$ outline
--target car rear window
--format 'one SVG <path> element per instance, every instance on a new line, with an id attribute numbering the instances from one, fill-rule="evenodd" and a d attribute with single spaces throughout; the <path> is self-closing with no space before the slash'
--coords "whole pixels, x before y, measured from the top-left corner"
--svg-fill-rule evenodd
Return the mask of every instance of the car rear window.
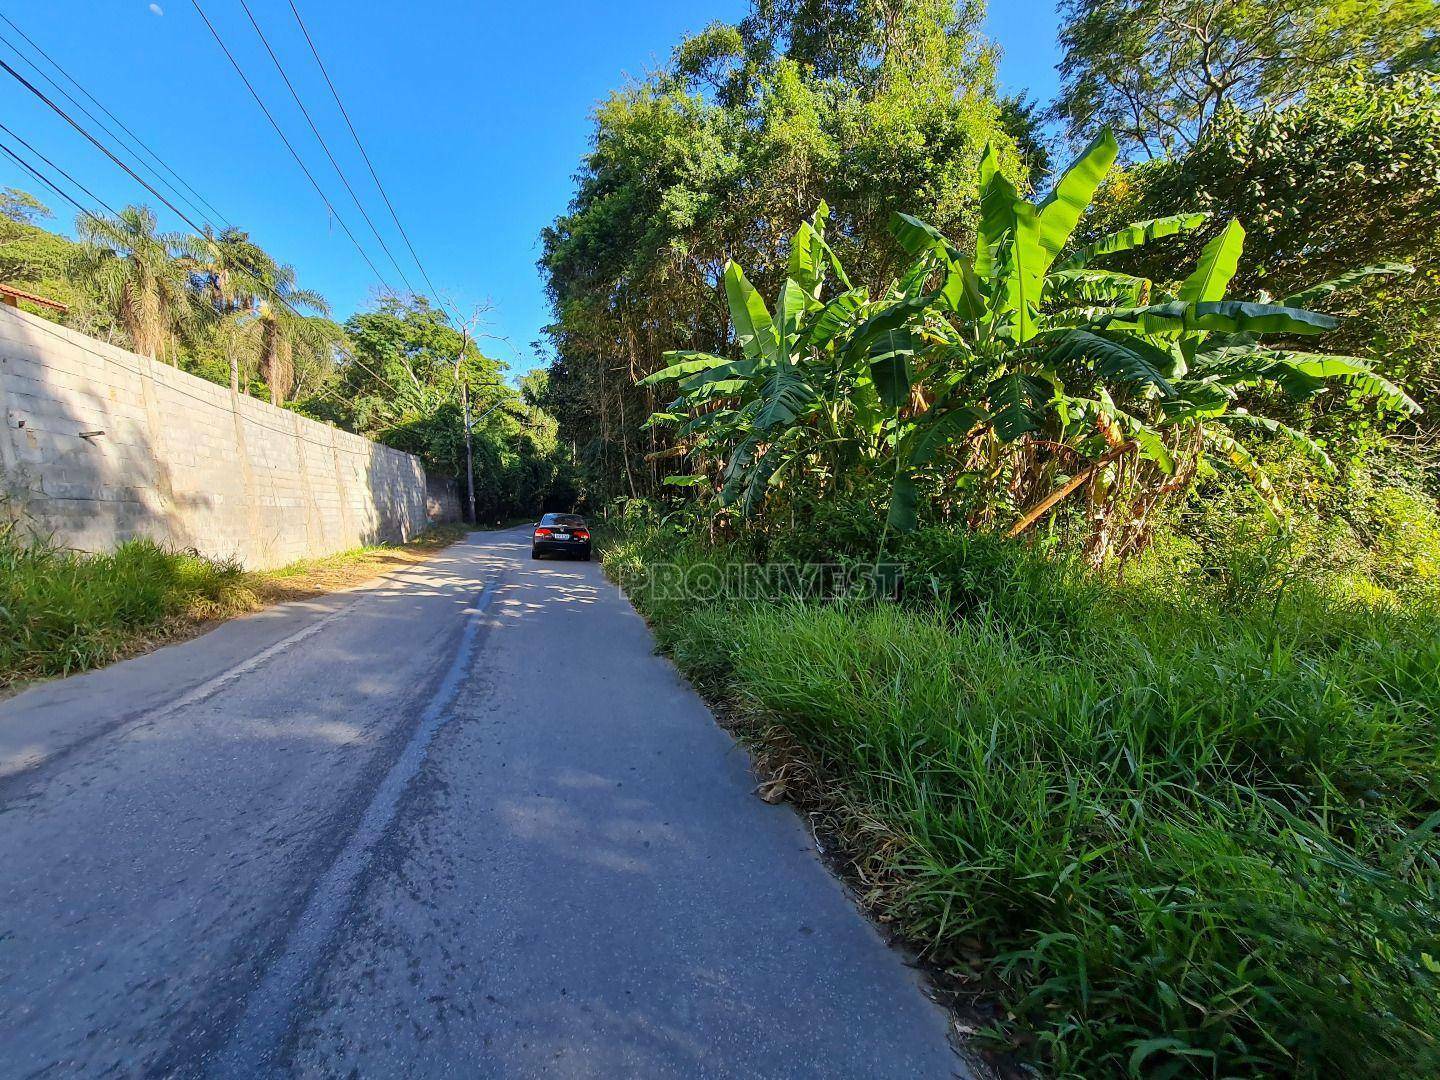
<path id="1" fill-rule="evenodd" d="M 541 520 L 541 524 L 548 525 L 579 526 L 585 526 L 584 518 L 577 515 L 557 514 L 545 514 Z"/>

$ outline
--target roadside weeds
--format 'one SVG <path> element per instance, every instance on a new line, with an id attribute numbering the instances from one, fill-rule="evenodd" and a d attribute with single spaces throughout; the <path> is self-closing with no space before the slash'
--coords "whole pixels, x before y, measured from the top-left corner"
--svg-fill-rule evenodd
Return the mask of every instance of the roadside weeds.
<path id="1" fill-rule="evenodd" d="M 857 602 L 743 593 L 752 552 L 693 543 L 660 529 L 604 537 L 603 562 L 650 624 L 658 643 L 756 757 L 760 798 L 792 801 L 808 818 L 821 850 L 879 924 L 918 951 L 934 984 L 959 1005 L 956 1033 L 1061 1075 L 1312 1074 L 1320 1063 L 1348 1074 L 1430 1075 L 1434 964 L 1433 863 L 1433 659 L 1440 644 L 1420 608 L 1358 607 L 1297 589 L 1288 602 L 1205 608 L 1214 598 L 1150 589 L 1117 597 L 1107 584 L 1013 549 L 949 551 L 950 605 Z"/>
<path id="2" fill-rule="evenodd" d="M 893 853 L 905 843 L 885 822 L 863 810 L 826 776 L 825 766 L 783 725 L 737 691 L 730 672 L 706 663 L 696 663 L 669 640 L 668 626 L 626 587 L 625 572 L 604 557 L 602 538 L 601 564 L 608 578 L 625 593 L 657 639 L 657 652 L 669 658 L 708 706 L 718 725 L 736 739 L 749 755 L 756 784 L 754 795 L 772 806 L 788 802 L 805 822 L 821 862 L 841 881 L 854 902 L 890 946 L 900 952 L 906 964 L 923 974 L 926 993 L 949 1013 L 952 1048 L 979 1077 L 1019 1080 L 1034 1076 L 1006 1052 L 978 1044 L 974 1036 L 1003 1018 L 996 992 L 975 962 L 969 978 L 957 977 L 953 956 L 948 967 L 930 955 L 926 943 L 907 933 L 896 914 L 909 884 L 894 871 Z M 984 946 L 975 942 L 977 955 Z"/>
<path id="3" fill-rule="evenodd" d="M 464 524 L 447 524 L 430 529 L 415 539 L 403 545 L 366 547 L 313 560 L 306 560 L 273 570 L 254 573 L 258 607 L 308 598 L 357 586 L 373 579 L 426 561 L 437 552 L 464 538 L 471 528 Z"/>
<path id="4" fill-rule="evenodd" d="M 76 674 L 140 655 L 158 647 L 201 635 L 226 620 L 274 605 L 347 589 L 427 560 L 468 533 L 465 524 L 439 525 L 406 544 L 361 548 L 266 571 L 246 571 L 236 563 L 207 559 L 193 552 L 169 551 L 149 541 L 133 541 L 110 553 L 91 555 L 36 541 L 22 543 L 13 529 L 0 530 L 0 700 L 42 680 Z"/>

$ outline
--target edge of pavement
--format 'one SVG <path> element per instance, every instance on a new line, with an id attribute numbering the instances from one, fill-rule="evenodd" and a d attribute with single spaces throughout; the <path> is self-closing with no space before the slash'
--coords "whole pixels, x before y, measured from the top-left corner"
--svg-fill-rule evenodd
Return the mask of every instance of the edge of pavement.
<path id="1" fill-rule="evenodd" d="M 37 682 L 0 702 L 0 785 L 21 776 L 86 743 L 143 718 L 157 716 L 202 699 L 332 623 L 376 591 L 473 545 L 477 530 L 470 530 L 460 539 L 429 554 L 426 559 L 395 568 L 372 578 L 306 598 L 279 602 L 211 624 L 196 634 L 86 672 Z M 105 701 L 104 711 L 94 710 L 93 701 Z"/>

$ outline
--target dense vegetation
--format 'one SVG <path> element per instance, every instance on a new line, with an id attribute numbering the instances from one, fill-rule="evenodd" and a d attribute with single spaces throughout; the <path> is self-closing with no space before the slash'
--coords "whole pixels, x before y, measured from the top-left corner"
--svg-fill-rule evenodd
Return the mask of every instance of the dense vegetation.
<path id="1" fill-rule="evenodd" d="M 1074 490 L 1087 486 L 1091 510 L 1083 541 L 1092 564 L 1127 557 L 1147 544 L 1166 501 L 1184 494 L 1217 454 L 1247 478 L 1273 515 L 1285 508 L 1236 431 L 1281 435 L 1329 469 L 1331 459 L 1307 434 L 1257 410 L 1270 386 L 1302 401 L 1321 395 L 1332 380 L 1406 415 L 1420 411 L 1411 398 L 1356 357 L 1298 350 L 1287 343 L 1333 329 L 1336 320 L 1299 306 L 1393 270 L 1367 267 L 1303 289 L 1275 304 L 1226 299 L 1240 261 L 1245 233 L 1233 220 L 1204 248 L 1195 267 L 1171 289 L 1141 277 L 1091 268 L 1091 261 L 1197 226 L 1204 215 L 1180 215 L 1132 223 L 1072 251 L 1068 239 L 1117 153 L 1107 129 L 1060 179 L 1053 193 L 1038 206 L 1018 195 L 989 152 L 980 164 L 982 216 L 972 257 L 918 219 L 897 214 L 895 232 L 915 261 L 878 301 L 852 285 L 825 239 L 825 206 L 797 232 L 773 317 L 737 265 L 726 266 L 725 285 L 741 359 L 688 350 L 667 353 L 668 366 L 641 381 L 646 384 L 679 380 L 682 393 L 650 422 L 678 426 L 681 448 L 703 471 L 665 479 L 679 486 L 704 485 L 708 467 L 723 478 L 718 504 L 757 513 L 771 488 L 787 479 L 817 493 L 858 494 L 878 477 L 891 477 L 887 523 L 903 531 L 914 529 L 924 488 L 937 515 L 949 517 L 963 505 L 972 528 L 1010 511 L 1021 513 L 1008 535 L 1023 533 Z M 824 300 L 829 270 L 841 291 Z"/>
<path id="2" fill-rule="evenodd" d="M 893 212 L 904 209 L 959 235 L 976 223 L 973 166 L 986 143 L 995 147 L 1002 172 L 1021 180 L 1026 168 L 1005 120 L 1019 115 L 996 98 L 993 57 L 978 35 L 979 9 L 938 0 L 908 0 L 900 4 L 764 2 L 740 26 L 715 25 L 678 45 L 670 67 L 611 96 L 597 111 L 594 150 L 581 166 L 575 202 L 544 234 L 542 264 L 556 313 L 550 336 L 555 353 L 547 403 L 577 447 L 592 492 L 634 495 L 659 491 L 667 442 L 644 423 L 659 403 L 652 387 L 635 385 L 672 348 L 723 350 L 730 334 L 726 306 L 717 292 L 727 259 L 743 262 L 756 284 L 771 295 L 785 269 L 785 242 L 823 197 L 832 206 L 834 245 L 858 280 L 879 283 L 895 272 L 897 252 L 887 232 Z"/>
<path id="3" fill-rule="evenodd" d="M 170 552 L 147 540 L 128 542 L 110 554 L 86 555 L 60 549 L 42 539 L 18 535 L 14 523 L 0 524 L 0 690 L 25 680 L 73 673 L 108 663 L 135 649 L 142 641 L 162 639 L 180 622 L 193 623 L 247 611 L 257 604 L 253 583 L 237 564 L 215 562 L 191 553 Z"/>
<path id="4" fill-rule="evenodd" d="M 380 295 L 371 310 L 354 314 L 343 325 L 332 321 L 324 296 L 299 286 L 294 268 L 278 263 L 238 227 L 199 236 L 160 232 L 155 214 L 145 207 L 126 207 L 115 217 L 80 215 L 74 241 L 42 227 L 49 210 L 27 192 L 0 191 L 0 281 L 68 306 L 62 316 L 49 307 L 29 305 L 36 313 L 197 374 L 419 455 L 433 474 L 459 479 L 463 501 L 464 433 L 461 390 L 469 399 L 474 431 L 477 518 L 483 521 L 536 513 L 553 503 L 568 508 L 573 499 L 567 458 L 539 401 L 543 372 L 518 390 L 503 381 L 505 365 L 483 353 L 476 341 L 424 297 Z"/>
<path id="5" fill-rule="evenodd" d="M 821 540 L 826 558 L 869 563 L 879 542 L 879 523 L 863 510 L 819 504 L 794 509 L 807 528 L 709 544 L 692 529 L 633 517 L 604 556 L 684 670 L 727 700 L 797 800 L 828 817 L 869 903 L 924 948 L 927 958 L 983 1001 L 1000 998 L 988 1040 L 1039 1058 L 1058 1074 L 1431 1076 L 1440 1065 L 1440 953 L 1440 757 L 1434 731 L 1440 712 L 1440 596 L 1416 585 L 1394 558 L 1440 559 L 1440 519 L 1423 495 L 1382 485 L 1372 490 L 1370 520 L 1285 541 L 1254 530 L 1234 502 L 1207 508 L 1206 526 L 1140 558 L 1122 583 L 1074 560 L 943 526 L 923 527 L 890 548 L 887 563 L 904 579 L 904 603 L 848 602 L 794 587 L 740 595 L 725 567 L 757 560 L 808 560 Z M 683 593 L 660 588 L 686 573 L 706 587 Z"/>
<path id="6" fill-rule="evenodd" d="M 1312 90 L 1351 69 L 1383 78 L 1433 67 L 1440 52 L 1440 10 L 1434 0 L 1387 0 L 1377 3 L 1324 2 L 1293 0 L 1060 0 L 1063 85 L 1054 110 L 1069 122 L 1072 132 L 1108 123 L 1129 146 L 1151 158 L 1181 154 L 1195 146 L 1222 113 L 1282 107 L 1304 100 Z"/>
<path id="7" fill-rule="evenodd" d="M 148 540 L 129 541 L 112 552 L 91 554 L 62 548 L 46 537 L 31 535 L 12 521 L 0 525 L 0 695 L 33 680 L 74 674 L 104 665 L 162 643 L 199 633 L 212 621 L 230 618 L 270 603 L 301 599 L 364 582 L 422 559 L 464 535 L 465 525 L 440 525 L 403 545 L 360 548 L 267 571 L 248 571 L 233 561 L 204 558 L 193 551 L 170 551 Z"/>
<path id="8" fill-rule="evenodd" d="M 1433 331 L 1440 314 L 1440 231 L 1432 227 L 1440 213 L 1440 79 L 1416 72 L 1379 81 L 1354 73 L 1313 87 L 1303 99 L 1287 108 L 1248 111 L 1223 108 L 1188 154 L 1135 164 L 1119 172 L 1100 194 L 1100 210 L 1090 228 L 1098 230 L 1179 206 L 1209 211 L 1213 222 L 1242 217 L 1250 234 L 1247 261 L 1237 276 L 1238 286 L 1284 296 L 1315 279 L 1335 276 L 1358 265 L 1401 264 L 1413 267 L 1413 274 L 1372 281 L 1364 288 L 1328 298 L 1326 310 L 1346 317 L 1332 339 L 1373 356 L 1388 376 L 1406 385 L 1432 419 L 1440 412 L 1440 340 Z M 1115 267 L 1151 275 L 1160 269 L 1145 251 L 1118 258 Z M 1192 257 L 1213 233 L 1214 225 L 1180 240 L 1179 254 Z"/>
<path id="9" fill-rule="evenodd" d="M 746 20 L 682 42 L 669 67 L 603 105 L 573 206 L 544 237 L 556 321 L 548 396 L 595 500 L 619 497 L 618 527 L 605 557 L 679 663 L 719 698 L 779 772 L 774 783 L 829 821 L 868 900 L 978 999 L 998 1002 L 986 1037 L 1065 1075 L 1430 1075 L 1440 1068 L 1440 743 L 1440 534 L 1435 302 L 1440 102 L 1435 3 L 1154 4 L 1084 0 L 1064 4 L 1062 117 L 1077 162 L 1047 183 L 1043 174 L 1064 149 L 1042 138 L 1035 102 L 999 99 L 976 8 L 926 3 L 757 3 Z"/>

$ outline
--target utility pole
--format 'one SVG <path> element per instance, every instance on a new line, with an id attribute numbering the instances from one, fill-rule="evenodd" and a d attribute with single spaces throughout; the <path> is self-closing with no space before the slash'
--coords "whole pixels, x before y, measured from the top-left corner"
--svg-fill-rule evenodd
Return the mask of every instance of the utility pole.
<path id="1" fill-rule="evenodd" d="M 468 520 L 472 523 L 476 522 L 476 509 L 474 487 L 472 433 L 467 387 L 461 371 L 464 354 L 468 341 L 468 326 L 462 330 L 462 342 L 456 362 L 456 378 L 459 386 L 463 420 L 466 461 L 467 498 Z"/>
<path id="2" fill-rule="evenodd" d="M 499 403 L 487 410 L 478 418 L 472 421 L 466 381 L 462 376 L 462 365 L 465 351 L 471 336 L 471 329 L 481 323 L 483 313 L 489 308 L 485 305 L 474 309 L 470 321 L 462 325 L 462 344 L 456 360 L 456 380 L 459 388 L 465 436 L 467 500 L 470 522 L 476 522 L 477 514 L 475 495 L 472 438 L 473 428 L 482 420 L 499 407 Z M 477 348 L 478 338 L 486 335 L 477 333 Z"/>

